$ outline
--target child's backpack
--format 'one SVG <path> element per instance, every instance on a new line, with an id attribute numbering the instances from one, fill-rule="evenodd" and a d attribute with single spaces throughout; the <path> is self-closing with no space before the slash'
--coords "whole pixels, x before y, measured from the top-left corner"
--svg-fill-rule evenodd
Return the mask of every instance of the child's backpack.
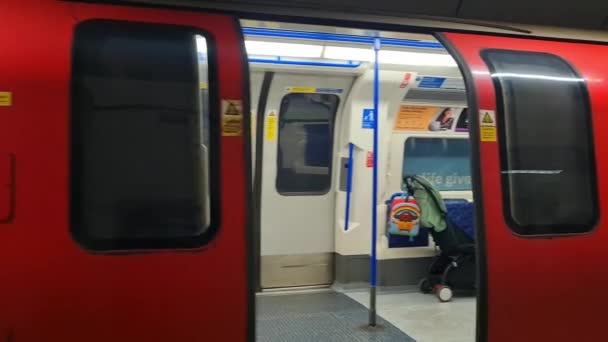
<path id="1" fill-rule="evenodd" d="M 388 207 L 388 228 L 387 230 L 388 234 L 395 235 L 409 236 L 411 241 L 412 239 L 419 234 L 420 229 L 420 225 L 419 225 L 421 212 L 419 207 L 417 201 L 406 192 L 402 192 L 392 196 Z"/>

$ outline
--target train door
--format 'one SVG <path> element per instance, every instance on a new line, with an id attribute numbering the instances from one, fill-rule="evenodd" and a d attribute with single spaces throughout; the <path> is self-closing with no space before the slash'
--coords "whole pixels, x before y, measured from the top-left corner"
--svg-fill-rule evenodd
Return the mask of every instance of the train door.
<path id="1" fill-rule="evenodd" d="M 266 104 L 263 150 L 261 216 L 261 288 L 270 288 L 329 284 L 333 282 L 335 186 L 332 169 L 335 165 L 334 151 L 335 123 L 353 81 L 352 76 L 334 76 L 307 74 L 275 73 L 271 83 Z"/>
<path id="2" fill-rule="evenodd" d="M 53 1 L 5 1 L 0 16 L 0 32 L 5 38 L 0 56 L 0 88 L 2 92 L 0 150 L 8 156 L 0 165 L 11 199 L 0 203 L 10 206 L 0 228 L 0 341 L 253 341 L 253 295 L 248 282 L 246 219 L 248 148 L 244 137 L 248 134 L 247 69 L 239 23 L 234 17 L 208 13 Z"/>
<path id="3" fill-rule="evenodd" d="M 464 74 L 470 95 L 471 118 L 476 197 L 480 287 L 478 306 L 478 340 L 485 341 L 592 341 L 605 339 L 603 311 L 608 304 L 608 298 L 597 294 L 593 287 L 608 282 L 608 273 L 602 271 L 604 260 L 608 259 L 606 218 L 599 213 L 606 210 L 605 191 L 601 191 L 602 175 L 607 174 L 606 144 L 602 141 L 608 122 L 608 102 L 605 96 L 608 47 L 588 44 L 451 33 L 445 33 L 439 37 L 456 58 Z"/>

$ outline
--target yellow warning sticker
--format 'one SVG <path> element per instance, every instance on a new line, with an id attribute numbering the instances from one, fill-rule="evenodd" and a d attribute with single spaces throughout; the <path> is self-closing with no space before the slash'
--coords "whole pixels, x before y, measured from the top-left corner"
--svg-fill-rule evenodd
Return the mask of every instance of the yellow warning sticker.
<path id="1" fill-rule="evenodd" d="M 479 114 L 480 130 L 480 141 L 485 142 L 493 142 L 497 141 L 496 126 L 496 121 L 495 112 L 491 110 L 480 110 Z"/>
<path id="2" fill-rule="evenodd" d="M 317 88 L 313 87 L 287 87 L 287 91 L 289 92 L 298 93 L 315 93 L 317 90 Z"/>
<path id="3" fill-rule="evenodd" d="M 492 141 L 493 142 L 497 141 L 496 134 L 496 127 L 488 126 L 481 126 L 480 129 L 480 140 L 484 142 L 488 142 Z"/>
<path id="4" fill-rule="evenodd" d="M 479 114 L 480 124 L 482 126 L 496 126 L 496 123 L 495 112 L 491 110 L 480 110 Z"/>
<path id="5" fill-rule="evenodd" d="M 199 82 L 199 87 L 201 90 L 205 90 L 208 89 L 208 84 L 205 82 Z"/>
<path id="6" fill-rule="evenodd" d="M 269 141 L 273 141 L 276 139 L 277 133 L 277 117 L 276 113 L 273 109 L 272 112 L 271 110 L 266 118 L 266 140 Z"/>
<path id="7" fill-rule="evenodd" d="M 484 124 L 493 124 L 494 122 L 493 118 L 490 116 L 488 112 L 487 112 L 483 115 L 482 122 Z"/>
<path id="8" fill-rule="evenodd" d="M 2 91 L 0 91 L 0 106 L 12 106 L 12 92 Z"/>
<path id="9" fill-rule="evenodd" d="M 242 104 L 242 100 L 222 100 L 222 136 L 242 136 L 243 132 L 243 123 Z"/>

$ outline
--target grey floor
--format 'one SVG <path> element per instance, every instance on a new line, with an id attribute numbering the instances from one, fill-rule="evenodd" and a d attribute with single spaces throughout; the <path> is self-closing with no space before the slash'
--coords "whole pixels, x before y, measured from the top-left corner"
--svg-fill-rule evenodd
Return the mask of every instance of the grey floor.
<path id="1" fill-rule="evenodd" d="M 430 294 L 423 294 L 416 291 L 407 291 L 397 292 L 389 291 L 379 293 L 377 299 L 377 310 L 384 318 L 419 342 L 470 342 L 475 341 L 476 317 L 476 297 L 469 295 L 457 295 L 448 303 L 440 303 L 435 296 Z M 347 291 L 346 295 L 367 307 L 369 300 L 369 295 L 366 289 Z"/>
<path id="2" fill-rule="evenodd" d="M 344 294 L 331 291 L 313 293 L 287 294 L 257 295 L 257 342 L 308 342 L 312 341 L 345 342 L 407 342 L 415 340 L 379 316 L 378 327 L 371 330 L 367 325 L 368 311 L 364 305 Z"/>

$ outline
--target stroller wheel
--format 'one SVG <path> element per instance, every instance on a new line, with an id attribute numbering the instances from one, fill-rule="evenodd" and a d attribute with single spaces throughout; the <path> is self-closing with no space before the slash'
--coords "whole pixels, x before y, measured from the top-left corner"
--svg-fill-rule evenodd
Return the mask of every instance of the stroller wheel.
<path id="1" fill-rule="evenodd" d="M 448 286 L 442 285 L 438 285 L 435 289 L 435 294 L 440 301 L 443 302 L 450 302 L 453 296 L 453 292 L 452 289 Z"/>
<path id="2" fill-rule="evenodd" d="M 428 278 L 425 278 L 421 279 L 418 285 L 419 289 L 421 292 L 426 294 L 431 293 L 433 289 L 430 281 Z"/>

